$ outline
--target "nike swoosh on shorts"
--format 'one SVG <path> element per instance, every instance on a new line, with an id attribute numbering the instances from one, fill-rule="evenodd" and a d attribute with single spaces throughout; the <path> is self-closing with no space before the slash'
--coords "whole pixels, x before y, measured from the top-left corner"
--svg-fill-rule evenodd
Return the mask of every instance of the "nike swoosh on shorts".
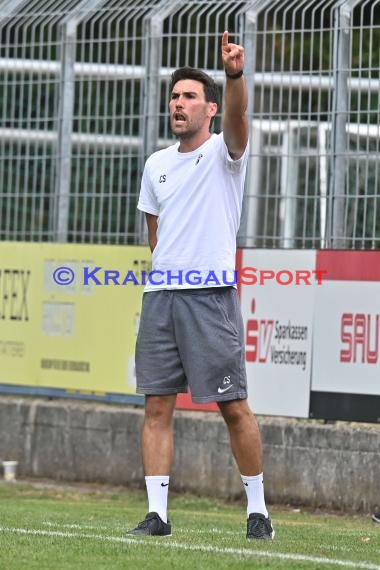
<path id="1" fill-rule="evenodd" d="M 224 388 L 218 387 L 218 393 L 221 394 L 225 392 L 234 386 L 233 385 L 233 384 L 229 385 L 228 387 Z"/>

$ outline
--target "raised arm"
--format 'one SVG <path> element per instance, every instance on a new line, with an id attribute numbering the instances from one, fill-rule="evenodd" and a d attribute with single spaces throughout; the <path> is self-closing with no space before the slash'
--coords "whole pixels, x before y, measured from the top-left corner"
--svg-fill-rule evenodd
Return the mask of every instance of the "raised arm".
<path id="1" fill-rule="evenodd" d="M 247 144 L 249 130 L 246 112 L 248 100 L 248 95 L 245 80 L 243 75 L 244 61 L 244 49 L 242 46 L 228 42 L 228 31 L 223 32 L 221 51 L 223 64 L 226 74 L 225 98 L 224 103 L 224 110 L 222 118 L 222 124 L 224 139 L 230 155 L 235 160 L 239 159 L 243 154 Z"/>

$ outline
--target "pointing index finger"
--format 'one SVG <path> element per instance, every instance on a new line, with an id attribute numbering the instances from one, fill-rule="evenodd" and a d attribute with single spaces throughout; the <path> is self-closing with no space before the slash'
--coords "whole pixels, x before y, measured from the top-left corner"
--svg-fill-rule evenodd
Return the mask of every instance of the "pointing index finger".
<path id="1" fill-rule="evenodd" d="M 229 35 L 228 31 L 224 31 L 222 38 L 222 46 L 227 46 L 228 44 L 228 33 Z"/>

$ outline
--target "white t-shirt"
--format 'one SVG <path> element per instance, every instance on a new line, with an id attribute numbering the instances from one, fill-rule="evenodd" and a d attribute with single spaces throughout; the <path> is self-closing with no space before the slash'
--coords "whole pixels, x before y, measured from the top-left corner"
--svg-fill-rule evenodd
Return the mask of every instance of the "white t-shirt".
<path id="1" fill-rule="evenodd" d="M 158 216 L 157 243 L 152 256 L 152 273 L 144 291 L 163 289 L 222 286 L 233 283 L 235 276 L 236 237 L 240 222 L 248 153 L 247 147 L 240 160 L 233 160 L 229 155 L 222 133 L 214 134 L 195 151 L 183 153 L 178 151 L 179 143 L 154 153 L 148 159 L 144 169 L 139 200 L 137 208 L 145 212 Z"/>

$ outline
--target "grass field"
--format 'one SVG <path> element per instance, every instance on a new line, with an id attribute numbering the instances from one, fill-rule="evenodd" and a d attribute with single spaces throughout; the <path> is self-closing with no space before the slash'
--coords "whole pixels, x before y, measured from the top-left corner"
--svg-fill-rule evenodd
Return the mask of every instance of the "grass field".
<path id="1" fill-rule="evenodd" d="M 0 482 L 0 570 L 36 569 L 41 570 L 119 570 L 150 570 L 267 569 L 322 570 L 336 568 L 380 570 L 380 526 L 372 522 L 369 517 L 354 517 L 311 513 L 290 509 L 270 508 L 276 532 L 275 541 L 246 541 L 245 536 L 244 506 L 195 497 L 170 495 L 170 515 L 173 525 L 173 537 L 147 538 L 125 537 L 125 530 L 135 525 L 146 513 L 145 493 L 128 491 L 124 489 L 95 486 L 60 486 L 52 484 L 18 482 L 13 484 Z"/>

